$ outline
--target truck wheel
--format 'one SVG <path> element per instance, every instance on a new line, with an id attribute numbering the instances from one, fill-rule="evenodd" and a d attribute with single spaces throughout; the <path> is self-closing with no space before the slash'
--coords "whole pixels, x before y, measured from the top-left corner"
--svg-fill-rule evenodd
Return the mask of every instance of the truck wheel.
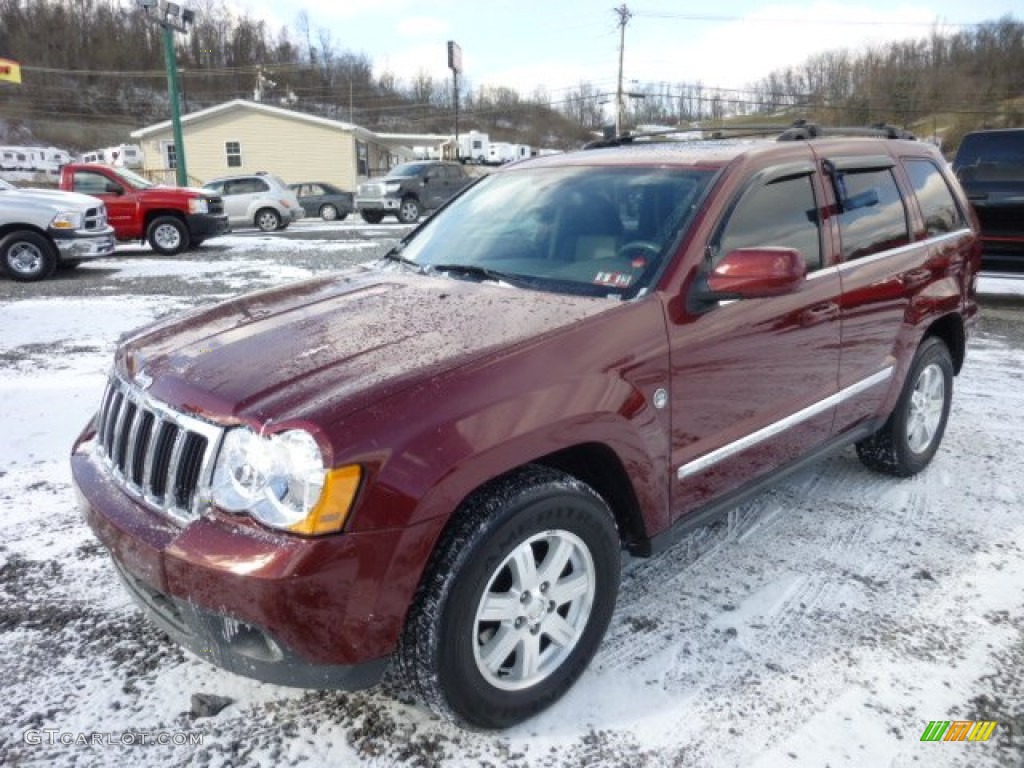
<path id="1" fill-rule="evenodd" d="M 0 242 L 0 259 L 3 269 L 10 278 L 19 282 L 30 282 L 42 280 L 52 275 L 56 268 L 58 260 L 53 245 L 43 236 L 33 231 L 16 231 L 5 236 Z"/>
<path id="2" fill-rule="evenodd" d="M 600 644 L 614 609 L 620 578 L 620 543 L 612 513 L 597 493 L 571 476 L 541 466 L 530 466 L 492 482 L 469 498 L 439 544 L 409 614 L 397 656 L 399 678 L 434 710 L 453 721 L 484 728 L 505 728 L 538 713 L 562 696 L 582 673 Z"/>
<path id="3" fill-rule="evenodd" d="M 938 448 L 944 433 L 952 400 L 953 378 L 953 366 L 950 354 L 944 342 L 936 337 L 928 337 L 922 343 L 916 353 L 895 408 L 883 427 L 872 436 L 855 444 L 859 458 L 869 468 L 900 477 L 909 477 L 919 472 L 928 465 Z"/>
<path id="4" fill-rule="evenodd" d="M 422 207 L 419 201 L 414 198 L 404 198 L 401 203 L 397 215 L 398 220 L 402 223 L 409 224 L 416 222 L 419 218 L 422 212 Z"/>
<path id="5" fill-rule="evenodd" d="M 333 221 L 339 219 L 339 212 L 337 207 L 332 204 L 323 204 L 319 210 L 319 214 L 322 219 L 328 221 Z"/>
<path id="6" fill-rule="evenodd" d="M 361 211 L 360 216 L 366 223 L 377 224 L 381 222 L 383 218 L 383 214 L 376 211 Z"/>
<path id="7" fill-rule="evenodd" d="M 172 216 L 162 216 L 154 219 L 150 224 L 147 231 L 147 240 L 152 249 L 161 255 L 175 255 L 187 249 L 189 245 L 189 236 L 185 224 L 179 219 Z"/>
<path id="8" fill-rule="evenodd" d="M 282 221 L 281 216 L 274 210 L 269 208 L 259 209 L 255 215 L 254 220 L 256 227 L 265 232 L 271 232 L 276 230 L 281 227 Z"/>

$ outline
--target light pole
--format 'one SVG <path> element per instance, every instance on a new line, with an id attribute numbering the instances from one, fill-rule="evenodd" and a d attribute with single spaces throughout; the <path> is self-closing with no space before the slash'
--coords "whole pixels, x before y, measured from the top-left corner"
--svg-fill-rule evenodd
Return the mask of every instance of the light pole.
<path id="1" fill-rule="evenodd" d="M 188 186 L 188 174 L 181 125 L 177 68 L 173 32 L 189 33 L 195 18 L 194 11 L 183 8 L 180 4 L 163 0 L 137 0 L 138 5 L 149 18 L 161 26 L 162 31 L 174 143 L 176 179 L 179 186 Z"/>
<path id="2" fill-rule="evenodd" d="M 453 76 L 454 114 L 455 144 L 455 159 L 460 160 L 459 129 L 459 94 L 458 79 L 459 75 L 462 71 L 462 54 L 461 47 L 454 41 L 448 41 L 447 45 L 448 59 L 448 67 L 452 70 Z"/>

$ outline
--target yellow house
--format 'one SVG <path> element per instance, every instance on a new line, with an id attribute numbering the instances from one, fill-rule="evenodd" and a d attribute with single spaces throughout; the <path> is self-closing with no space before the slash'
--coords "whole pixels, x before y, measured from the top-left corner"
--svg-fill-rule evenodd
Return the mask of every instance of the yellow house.
<path id="1" fill-rule="evenodd" d="M 311 115 L 256 102 L 238 99 L 182 116 L 181 121 L 190 184 L 198 186 L 217 177 L 266 171 L 288 183 L 319 181 L 329 182 L 353 192 L 358 182 L 384 173 L 395 164 L 412 158 L 411 150 L 354 124 Z M 143 171 L 150 177 L 173 183 L 176 155 L 171 122 L 166 121 L 131 132 L 131 136 L 141 145 L 144 156 Z"/>

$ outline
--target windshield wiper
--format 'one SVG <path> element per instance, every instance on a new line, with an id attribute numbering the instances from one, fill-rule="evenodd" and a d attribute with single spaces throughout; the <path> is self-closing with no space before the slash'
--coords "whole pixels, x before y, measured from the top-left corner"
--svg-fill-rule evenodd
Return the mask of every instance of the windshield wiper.
<path id="1" fill-rule="evenodd" d="M 523 276 L 511 274 L 471 264 L 431 264 L 428 269 L 432 272 L 445 272 L 463 275 L 496 282 L 505 282 L 513 285 L 522 286 L 529 283 Z"/>
<path id="2" fill-rule="evenodd" d="M 417 271 L 424 272 L 424 266 L 416 262 L 403 256 L 404 244 L 400 244 L 384 254 L 382 258 L 400 263 L 400 264 L 415 267 Z"/>

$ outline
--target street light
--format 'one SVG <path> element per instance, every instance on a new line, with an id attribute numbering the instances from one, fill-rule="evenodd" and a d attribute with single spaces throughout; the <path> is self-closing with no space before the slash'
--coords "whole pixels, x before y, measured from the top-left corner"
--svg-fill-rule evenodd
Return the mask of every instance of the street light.
<path id="1" fill-rule="evenodd" d="M 188 33 L 195 22 L 195 14 L 193 10 L 183 8 L 180 4 L 163 0 L 136 0 L 138 5 L 149 18 L 161 26 L 163 33 L 163 41 L 175 152 L 175 167 L 178 186 L 188 186 L 188 177 L 180 116 L 179 92 L 176 57 L 173 32 Z"/>

